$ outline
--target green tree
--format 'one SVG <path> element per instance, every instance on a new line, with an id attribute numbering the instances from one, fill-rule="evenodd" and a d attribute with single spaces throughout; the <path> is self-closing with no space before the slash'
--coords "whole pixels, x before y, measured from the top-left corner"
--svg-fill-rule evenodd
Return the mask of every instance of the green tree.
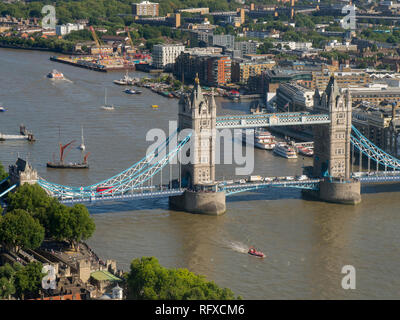
<path id="1" fill-rule="evenodd" d="M 234 293 L 228 288 L 221 289 L 213 282 L 207 281 L 204 276 L 194 274 L 186 269 L 168 269 L 161 266 L 155 257 L 142 257 L 141 259 L 137 258 L 132 261 L 130 272 L 127 277 L 128 291 L 128 298 L 142 300 L 186 300 L 197 299 L 218 300 L 235 299 Z"/>
<path id="2" fill-rule="evenodd" d="M 44 228 L 40 224 L 38 220 L 33 218 L 27 211 L 20 209 L 15 209 L 15 210 L 7 212 L 0 221 L 0 242 L 10 249 L 18 251 L 20 247 L 25 248 L 34 249 L 40 246 L 44 238 Z"/>
<path id="3" fill-rule="evenodd" d="M 80 204 L 78 204 L 71 208 L 61 205 L 54 210 L 53 215 L 51 219 L 51 234 L 56 240 L 61 241 L 65 240 L 69 242 L 72 247 L 75 247 L 76 243 L 82 240 L 85 240 L 91 237 L 95 229 L 95 225 L 86 207 Z"/>
<path id="4" fill-rule="evenodd" d="M 45 275 L 42 271 L 43 267 L 41 263 L 37 262 L 32 262 L 23 267 L 18 264 L 13 265 L 15 270 L 16 268 L 15 279 L 14 283 L 17 297 L 23 299 L 27 295 L 34 297 L 38 295 L 41 287 L 41 283 L 42 279 Z"/>
<path id="5" fill-rule="evenodd" d="M 5 170 L 2 164 L 0 162 L 0 181 L 1 181 L 7 177 L 8 175 L 8 174 Z"/>
<path id="6" fill-rule="evenodd" d="M 15 293 L 15 289 L 14 282 L 15 271 L 10 264 L 6 263 L 5 265 L 0 267 L 0 299 L 8 299 L 11 295 Z"/>
<path id="7" fill-rule="evenodd" d="M 72 236 L 68 239 L 73 245 L 82 240 L 86 240 L 90 238 L 93 234 L 95 230 L 95 224 L 93 220 L 90 216 L 88 209 L 84 205 L 80 204 L 76 204 L 74 207 L 70 208 L 70 216 L 72 227 Z"/>
<path id="8" fill-rule="evenodd" d="M 61 205 L 56 199 L 49 196 L 39 185 L 35 184 L 33 185 L 25 184 L 17 188 L 15 193 L 9 193 L 8 198 L 8 210 L 22 209 L 28 211 L 34 218 L 38 219 L 42 226 L 45 228 L 47 236 L 51 236 L 50 232 L 50 228 L 52 213 Z"/>

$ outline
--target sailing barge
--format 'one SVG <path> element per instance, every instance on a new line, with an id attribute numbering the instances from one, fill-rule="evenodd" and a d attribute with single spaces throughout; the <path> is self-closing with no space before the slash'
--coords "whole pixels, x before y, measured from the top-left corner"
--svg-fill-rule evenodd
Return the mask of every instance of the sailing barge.
<path id="1" fill-rule="evenodd" d="M 70 148 L 75 141 L 76 140 L 74 140 L 63 146 L 60 142 L 60 157 L 59 161 L 48 162 L 46 166 L 50 168 L 67 169 L 88 169 L 89 165 L 87 161 L 88 155 L 89 157 L 90 152 L 85 155 L 82 163 L 71 163 L 73 162 L 66 163 L 65 164 L 64 159 L 67 153 L 70 149 L 68 149 L 69 146 Z"/>

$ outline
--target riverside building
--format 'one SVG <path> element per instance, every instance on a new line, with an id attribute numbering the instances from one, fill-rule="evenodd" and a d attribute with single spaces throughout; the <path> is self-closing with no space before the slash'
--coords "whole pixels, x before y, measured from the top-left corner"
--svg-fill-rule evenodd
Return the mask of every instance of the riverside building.
<path id="1" fill-rule="evenodd" d="M 181 44 L 159 44 L 153 46 L 152 59 L 152 64 L 155 68 L 160 69 L 165 69 L 172 68 L 174 64 L 176 59 L 185 48 L 185 46 Z"/>

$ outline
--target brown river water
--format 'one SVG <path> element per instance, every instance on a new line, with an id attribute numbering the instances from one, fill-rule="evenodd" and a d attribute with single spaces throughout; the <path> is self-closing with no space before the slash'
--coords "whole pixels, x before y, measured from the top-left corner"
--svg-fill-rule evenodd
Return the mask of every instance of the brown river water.
<path id="1" fill-rule="evenodd" d="M 116 259 L 120 268 L 128 272 L 130 263 L 135 257 L 156 256 L 162 265 L 175 268 L 182 267 L 203 275 L 246 299 L 400 299 L 400 211 L 400 186 L 373 186 L 363 189 L 362 203 L 356 206 L 337 205 L 301 199 L 300 190 L 266 189 L 262 191 L 238 194 L 227 198 L 227 214 L 217 217 L 192 214 L 168 210 L 168 199 L 105 203 L 88 206 L 96 224 L 96 232 L 88 242 L 102 259 Z M 0 101 L 9 111 L 0 114 L 0 133 L 17 134 L 21 122 L 36 135 L 37 142 L 15 141 L 0 142 L 0 161 L 6 166 L 12 164 L 19 155 L 27 158 L 46 180 L 65 185 L 88 185 L 115 175 L 142 158 L 150 144 L 145 138 L 147 131 L 153 128 L 168 130 L 168 121 L 177 119 L 177 99 L 164 98 L 144 88 L 142 95 L 127 95 L 121 91 L 125 88 L 113 84 L 112 80 L 122 78 L 122 72 L 104 74 L 49 61 L 51 53 L 4 49 L 0 49 Z M 271 152 L 255 149 L 255 174 L 268 176 L 301 174 L 302 165 L 311 165 L 311 159 L 288 160 L 274 156 Z M 58 139 L 65 143 L 76 139 L 75 146 L 66 157 L 73 162 L 81 159 L 80 151 L 75 148 L 79 143 L 83 125 L 86 148 L 90 153 L 90 170 L 58 170 L 46 168 L 46 162 L 58 156 Z M 249 103 L 217 99 L 218 115 L 248 113 Z M 341 285 L 343 265 L 353 265 L 356 270 L 356 290 L 344 290 Z M 234 174 L 235 165 L 219 165 L 216 169 L 217 178 L 226 179 Z M 258 247 L 268 256 L 264 259 L 253 258 L 246 253 L 250 244 Z M 53 69 L 63 72 L 68 81 L 52 81 L 45 76 Z M 105 87 L 108 102 L 118 106 L 114 111 L 103 111 Z M 149 74 L 130 72 L 131 76 L 143 77 Z M 154 103 L 160 106 L 157 110 L 150 108 Z"/>

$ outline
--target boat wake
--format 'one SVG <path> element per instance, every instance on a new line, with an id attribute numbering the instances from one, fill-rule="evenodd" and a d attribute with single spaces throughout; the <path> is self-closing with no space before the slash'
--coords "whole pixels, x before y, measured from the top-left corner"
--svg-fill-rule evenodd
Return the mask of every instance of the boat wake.
<path id="1" fill-rule="evenodd" d="M 245 244 L 240 242 L 234 241 L 229 241 L 231 242 L 227 242 L 227 246 L 232 250 L 237 252 L 247 254 L 249 249 L 249 247 Z"/>

